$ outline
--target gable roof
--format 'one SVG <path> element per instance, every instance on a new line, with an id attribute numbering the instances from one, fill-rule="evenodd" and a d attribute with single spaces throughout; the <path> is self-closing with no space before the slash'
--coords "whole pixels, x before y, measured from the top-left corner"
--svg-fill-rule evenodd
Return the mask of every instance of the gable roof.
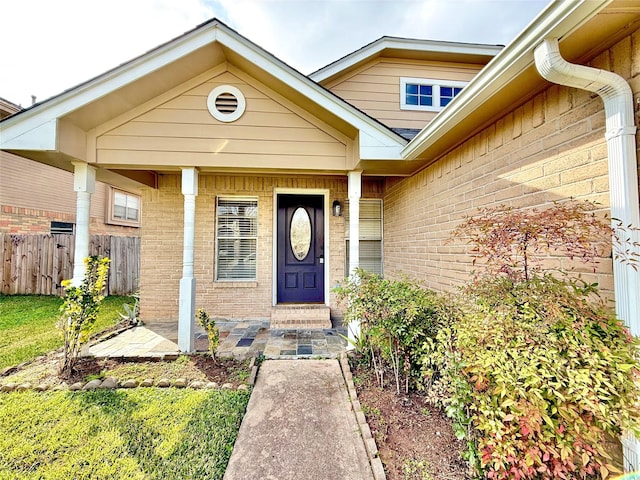
<path id="1" fill-rule="evenodd" d="M 83 134 L 100 124 L 152 99 L 223 62 L 229 62 L 251 73 L 258 80 L 298 104 L 303 104 L 311 113 L 359 142 L 361 158 L 376 159 L 400 159 L 399 152 L 408 143 L 405 139 L 277 58 L 215 18 L 176 38 L 136 58 L 49 99 L 24 110 L 0 122 L 0 148 L 64 168 L 69 168 L 68 162 L 72 157 L 84 160 L 82 150 Z M 69 129 L 69 134 L 80 147 L 71 152 L 61 152 L 59 138 L 63 128 Z"/>
<path id="2" fill-rule="evenodd" d="M 467 43 L 426 40 L 384 36 L 310 74 L 310 78 L 320 83 L 326 83 L 378 57 L 383 57 L 387 56 L 400 58 L 450 62 L 486 64 L 504 47 L 500 45 L 477 44 Z"/>

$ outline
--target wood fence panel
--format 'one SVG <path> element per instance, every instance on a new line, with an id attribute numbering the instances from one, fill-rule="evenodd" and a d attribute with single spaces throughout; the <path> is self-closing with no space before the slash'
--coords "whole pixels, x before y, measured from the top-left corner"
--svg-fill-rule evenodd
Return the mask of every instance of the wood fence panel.
<path id="1" fill-rule="evenodd" d="M 62 280 L 72 278 L 75 243 L 75 235 L 17 235 L 0 233 L 0 293 L 5 294 L 28 294 L 61 295 L 65 292 L 61 286 Z M 120 237 L 104 235 L 93 235 L 90 239 L 90 255 L 108 256 L 111 260 L 107 289 L 108 295 L 127 295 L 137 291 L 139 283 L 140 259 L 140 237 Z"/>

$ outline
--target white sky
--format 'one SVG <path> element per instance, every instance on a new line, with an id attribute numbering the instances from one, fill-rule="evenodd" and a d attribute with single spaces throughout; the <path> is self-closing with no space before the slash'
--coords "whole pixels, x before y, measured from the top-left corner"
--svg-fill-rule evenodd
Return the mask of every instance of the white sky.
<path id="1" fill-rule="evenodd" d="M 384 35 L 435 40 L 507 45 L 547 4 L 549 0 L 0 0 L 0 17 L 4 20 L 0 42 L 0 97 L 26 107 L 31 105 L 31 94 L 41 101 L 102 73 L 147 51 L 191 29 L 214 16 L 301 72 L 308 74 Z"/>

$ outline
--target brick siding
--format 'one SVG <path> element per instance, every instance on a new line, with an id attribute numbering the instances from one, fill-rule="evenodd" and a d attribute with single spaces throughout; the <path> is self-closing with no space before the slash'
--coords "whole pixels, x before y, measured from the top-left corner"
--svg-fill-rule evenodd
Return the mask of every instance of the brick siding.
<path id="1" fill-rule="evenodd" d="M 384 200 L 385 237 L 384 248 L 385 274 L 392 276 L 404 274 L 421 279 L 431 288 L 449 290 L 467 281 L 474 267 L 462 240 L 447 243 L 452 230 L 464 216 L 474 215 L 479 207 L 489 207 L 503 204 L 515 207 L 542 207 L 571 197 L 599 202 L 602 206 L 602 214 L 608 212 L 609 200 L 607 153 L 605 138 L 605 120 L 602 100 L 585 91 L 553 85 L 486 128 L 417 174 L 407 179 L 387 179 Z M 593 59 L 591 66 L 615 71 L 629 81 L 636 97 L 640 91 L 640 34 L 636 32 Z M 572 263 L 565 259 L 548 259 L 566 270 L 574 268 L 586 281 L 599 283 L 605 295 L 612 297 L 613 284 L 611 259 L 604 257 L 595 273 L 584 265 Z"/>
<path id="2" fill-rule="evenodd" d="M 75 214 L 30 208 L 26 208 L 7 205 L 2 205 L 0 208 L 0 233 L 23 234 L 45 234 L 50 233 L 52 221 L 75 223 Z M 140 228 L 126 227 L 106 224 L 103 218 L 91 216 L 90 219 L 90 233 L 96 235 L 133 236 L 140 236 Z"/>
<path id="3" fill-rule="evenodd" d="M 273 289 L 273 210 L 274 188 L 306 189 L 325 189 L 330 191 L 329 206 L 336 198 L 344 204 L 347 198 L 347 177 L 299 176 L 284 177 L 216 175 L 200 174 L 198 195 L 196 199 L 195 260 L 194 273 L 196 280 L 196 308 L 206 308 L 211 316 L 232 319 L 267 319 L 271 316 Z M 151 323 L 176 322 L 178 317 L 179 283 L 182 273 L 183 231 L 183 200 L 180 175 L 160 175 L 158 190 L 147 189 L 143 193 L 142 221 L 144 232 L 141 242 L 141 315 L 144 320 Z M 215 197 L 232 195 L 258 197 L 257 280 L 252 282 L 215 282 Z M 330 290 L 344 278 L 345 260 L 344 217 L 333 217 L 328 210 L 330 237 L 329 259 L 330 263 L 330 282 L 324 287 Z M 363 181 L 363 196 L 378 197 L 382 196 L 382 184 L 380 180 Z M 342 314 L 336 303 L 335 295 L 330 291 L 331 317 L 341 318 Z"/>

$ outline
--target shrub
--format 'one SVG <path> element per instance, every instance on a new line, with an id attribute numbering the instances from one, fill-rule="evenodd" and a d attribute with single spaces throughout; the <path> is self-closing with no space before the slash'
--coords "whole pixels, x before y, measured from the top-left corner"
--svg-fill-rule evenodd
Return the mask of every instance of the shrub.
<path id="1" fill-rule="evenodd" d="M 63 334 L 64 342 L 63 352 L 64 356 L 60 371 L 63 376 L 70 376 L 74 369 L 83 343 L 87 340 L 90 329 L 98 315 L 99 306 L 104 297 L 102 293 L 106 283 L 110 259 L 104 257 L 90 256 L 85 259 L 86 273 L 81 285 L 77 287 L 71 285 L 71 280 L 64 280 L 62 284 L 66 292 L 64 302 L 60 308 L 61 315 L 57 325 Z"/>
<path id="2" fill-rule="evenodd" d="M 454 419 L 456 434 L 468 442 L 467 458 L 478 474 L 491 478 L 604 478 L 619 468 L 611 458 L 606 442 L 619 437 L 624 428 L 638 432 L 640 411 L 637 401 L 640 391 L 638 382 L 640 343 L 597 295 L 597 287 L 569 277 L 557 278 L 543 271 L 536 257 L 541 253 L 559 253 L 591 263 L 598 259 L 598 246 L 594 242 L 615 231 L 588 211 L 590 204 L 570 202 L 541 211 L 482 210 L 477 218 L 467 219 L 454 233 L 470 237 L 475 257 L 486 260 L 486 271 L 464 289 L 464 312 L 451 328 L 442 329 L 430 346 L 432 354 L 425 358 L 423 368 L 433 374 L 432 398 L 445 406 L 447 414 Z"/>
<path id="3" fill-rule="evenodd" d="M 384 373 L 387 366 L 392 370 L 397 394 L 402 390 L 408 391 L 410 387 L 422 387 L 421 367 L 426 339 L 434 337 L 440 325 L 451 314 L 450 307 L 442 296 L 421 287 L 417 284 L 408 280 L 389 280 L 358 268 L 356 275 L 346 280 L 336 291 L 339 301 L 346 305 L 345 319 L 347 323 L 360 320 L 360 338 L 358 343 L 372 362 L 380 385 L 384 387 Z"/>
<path id="4" fill-rule="evenodd" d="M 617 471 L 606 447 L 607 440 L 619 437 L 623 429 L 637 429 L 640 410 L 636 404 L 640 391 L 637 383 L 639 342 L 631 337 L 627 328 L 602 304 L 587 298 L 591 289 L 582 290 L 577 286 L 548 275 L 517 283 L 505 278 L 487 279 L 463 318 L 455 327 L 455 348 L 462 367 L 453 373 L 470 387 L 457 391 L 448 386 L 454 400 L 461 394 L 469 409 L 460 413 L 458 403 L 447 409 L 452 415 L 457 407 L 460 418 L 477 432 L 475 439 L 479 460 L 476 465 L 490 478 L 568 478 L 601 475 L 604 479 L 610 471 Z"/>
<path id="5" fill-rule="evenodd" d="M 594 213 L 596 205 L 587 201 L 579 202 L 574 200 L 563 203 L 554 203 L 552 207 L 543 210 L 533 209 L 518 209 L 503 206 L 479 209 L 478 214 L 468 218 L 454 230 L 452 237 L 467 237 L 469 243 L 473 245 L 472 252 L 474 263 L 480 258 L 485 259 L 484 274 L 504 275 L 514 279 L 528 280 L 532 274 L 536 274 L 542 271 L 541 256 L 550 252 L 565 255 L 571 259 L 576 259 L 595 268 L 598 259 L 604 249 L 602 242 L 609 241 L 614 232 L 608 224 Z"/>
<path id="6" fill-rule="evenodd" d="M 196 318 L 199 324 L 204 328 L 207 333 L 209 350 L 211 355 L 214 360 L 216 359 L 216 354 L 219 343 L 219 329 L 216 325 L 215 319 L 211 318 L 205 309 L 200 308 L 196 313 Z"/>

